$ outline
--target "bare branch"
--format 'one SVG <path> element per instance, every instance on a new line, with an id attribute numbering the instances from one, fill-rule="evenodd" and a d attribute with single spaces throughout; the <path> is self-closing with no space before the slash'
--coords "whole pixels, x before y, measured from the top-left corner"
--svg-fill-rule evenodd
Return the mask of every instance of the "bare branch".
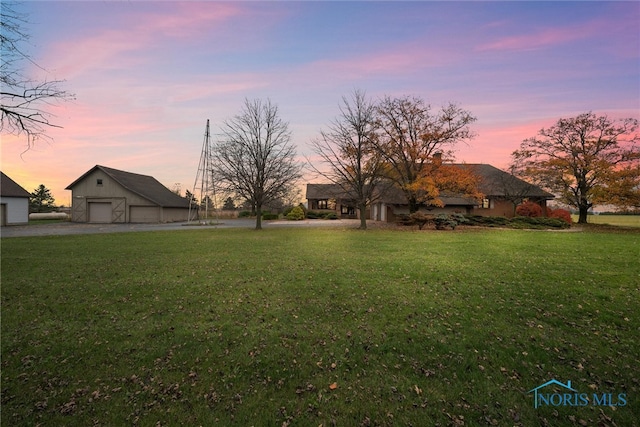
<path id="1" fill-rule="evenodd" d="M 319 138 L 311 142 L 313 150 L 320 158 L 324 168 L 320 169 L 309 163 L 316 172 L 341 188 L 345 195 L 354 201 L 360 212 L 360 228 L 366 229 L 366 209 L 379 195 L 379 185 L 383 175 L 384 160 L 375 149 L 373 141 L 376 136 L 376 112 L 374 104 L 367 100 L 364 92 L 354 91 L 350 99 L 343 97 L 343 102 L 340 108 L 340 115 L 329 126 L 327 131 L 322 131 Z"/>
<path id="2" fill-rule="evenodd" d="M 0 64 L 0 84 L 2 88 L 0 95 L 0 109 L 1 115 L 0 132 L 17 136 L 25 135 L 27 142 L 27 151 L 38 138 L 49 138 L 45 132 L 49 127 L 61 128 L 50 120 L 54 117 L 46 108 L 60 101 L 74 99 L 73 95 L 60 88 L 63 82 L 59 80 L 46 80 L 42 82 L 35 82 L 25 77 L 21 65 L 21 61 L 27 61 L 44 71 L 20 46 L 29 39 L 29 35 L 24 28 L 28 23 L 27 17 L 17 11 L 15 3 L 9 2 L 3 2 L 0 14 L 0 41 L 2 54 Z"/>
<path id="3" fill-rule="evenodd" d="M 390 170 L 389 177 L 401 188 L 409 202 L 410 212 L 415 212 L 421 203 L 435 200 L 431 190 L 437 192 L 432 179 L 428 176 L 434 163 L 451 156 L 451 149 L 455 144 L 471 139 L 474 135 L 469 126 L 477 120 L 470 113 L 453 104 L 446 105 L 437 113 L 433 113 L 431 107 L 418 97 L 410 97 L 396 98 L 386 97 L 380 103 L 377 110 L 379 135 L 375 140 L 376 151 L 386 160 Z M 431 191 L 427 188 L 426 183 L 430 183 Z"/>
<path id="4" fill-rule="evenodd" d="M 278 108 L 268 100 L 264 103 L 259 100 L 246 100 L 242 112 L 224 123 L 220 140 L 214 151 L 214 174 L 224 190 L 250 202 L 257 208 L 256 230 L 261 228 L 261 211 L 263 206 L 270 201 L 285 197 L 293 191 L 300 176 L 300 165 L 295 162 L 295 147 L 291 145 L 291 134 L 287 123 L 281 120 L 278 114 Z"/>

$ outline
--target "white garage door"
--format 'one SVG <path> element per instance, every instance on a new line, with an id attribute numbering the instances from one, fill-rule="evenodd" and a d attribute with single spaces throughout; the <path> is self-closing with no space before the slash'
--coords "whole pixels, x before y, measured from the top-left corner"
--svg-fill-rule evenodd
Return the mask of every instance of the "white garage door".
<path id="1" fill-rule="evenodd" d="M 130 223 L 156 223 L 160 221 L 160 208 L 151 206 L 132 206 L 130 209 Z"/>
<path id="2" fill-rule="evenodd" d="M 94 223 L 112 223 L 112 210 L 110 202 L 91 202 L 88 204 L 89 208 L 89 222 Z"/>

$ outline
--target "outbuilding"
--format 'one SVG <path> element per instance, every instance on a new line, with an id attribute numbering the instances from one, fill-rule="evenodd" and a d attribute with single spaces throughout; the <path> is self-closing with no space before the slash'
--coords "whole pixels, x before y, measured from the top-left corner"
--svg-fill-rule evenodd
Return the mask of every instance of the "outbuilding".
<path id="1" fill-rule="evenodd" d="M 0 226 L 27 224 L 29 217 L 29 201 L 30 193 L 2 172 L 0 172 Z"/>
<path id="2" fill-rule="evenodd" d="M 133 173 L 102 166 L 96 165 L 68 186 L 66 189 L 72 191 L 72 213 L 71 218 L 73 222 L 104 223 L 154 223 L 184 221 L 189 220 L 189 201 L 168 189 L 151 176 Z"/>

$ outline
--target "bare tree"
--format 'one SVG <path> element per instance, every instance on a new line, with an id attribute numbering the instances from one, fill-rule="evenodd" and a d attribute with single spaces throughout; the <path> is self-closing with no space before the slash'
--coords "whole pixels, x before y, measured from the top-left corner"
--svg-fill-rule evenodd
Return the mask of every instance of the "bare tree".
<path id="1" fill-rule="evenodd" d="M 295 147 L 291 145 L 291 135 L 288 124 L 279 117 L 277 107 L 268 100 L 264 102 L 258 100 L 250 101 L 245 99 L 243 110 L 233 118 L 223 123 L 221 139 L 214 148 L 214 172 L 217 182 L 221 185 L 223 190 L 235 194 L 237 198 L 247 199 L 256 209 L 256 229 L 262 229 L 262 208 L 267 202 L 284 197 L 293 190 L 300 176 L 300 166 L 295 160 Z"/>
<path id="2" fill-rule="evenodd" d="M 388 164 L 390 177 L 404 193 L 408 201 L 410 213 L 416 212 L 421 204 L 438 204 L 438 184 L 433 174 L 442 165 L 441 160 L 451 157 L 451 148 L 457 143 L 472 138 L 473 134 L 469 127 L 477 119 L 471 113 L 460 108 L 454 104 L 449 104 L 436 113 L 421 98 L 413 97 L 392 98 L 387 96 L 378 105 L 379 135 L 376 141 L 376 148 Z"/>
<path id="3" fill-rule="evenodd" d="M 25 27 L 28 23 L 26 16 L 18 11 L 15 3 L 3 1 L 0 10 L 0 43 L 1 47 L 0 74 L 0 109 L 1 113 L 0 132 L 19 136 L 25 134 L 27 141 L 27 149 L 31 148 L 35 140 L 41 137 L 47 137 L 46 129 L 50 127 L 61 127 L 49 121 L 54 116 L 45 109 L 57 101 L 73 99 L 73 95 L 60 88 L 62 81 L 56 80 L 34 81 L 25 76 L 22 67 L 22 62 L 27 62 L 42 70 L 26 52 L 22 50 L 21 45 L 30 39 Z"/>
<path id="4" fill-rule="evenodd" d="M 328 127 L 328 131 L 321 131 L 320 137 L 311 142 L 312 149 L 321 159 L 322 167 L 311 166 L 315 171 L 339 187 L 344 195 L 354 200 L 359 212 L 361 229 L 366 229 L 366 209 L 376 198 L 379 193 L 379 185 L 381 181 L 384 164 L 382 156 L 376 151 L 373 142 L 375 137 L 376 109 L 374 104 L 367 100 L 365 94 L 360 91 L 354 91 L 350 99 L 343 97 L 343 104 L 340 108 L 340 114 Z"/>

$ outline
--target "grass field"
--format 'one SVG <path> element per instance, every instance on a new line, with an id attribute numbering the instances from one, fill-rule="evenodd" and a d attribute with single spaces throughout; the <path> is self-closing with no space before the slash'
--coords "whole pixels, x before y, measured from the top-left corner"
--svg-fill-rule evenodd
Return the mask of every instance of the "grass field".
<path id="1" fill-rule="evenodd" d="M 640 215 L 589 215 L 587 221 L 592 224 L 605 224 L 617 226 L 632 227 L 640 227 Z M 575 215 L 572 215 L 573 221 L 577 222 L 579 216 Z"/>
<path id="2" fill-rule="evenodd" d="M 85 426 L 151 425 L 290 426 L 470 426 L 485 425 L 508 426 L 638 426 L 640 413 L 640 232 L 581 231 L 463 230 L 453 232 L 320 229 L 206 230 L 2 239 L 2 285 L 2 425 Z M 590 398 L 585 406 L 535 407 L 532 389 L 552 379 L 567 383 Z M 614 406 L 595 406 L 592 394 L 609 395 Z M 564 390 L 551 385 L 546 392 Z"/>

